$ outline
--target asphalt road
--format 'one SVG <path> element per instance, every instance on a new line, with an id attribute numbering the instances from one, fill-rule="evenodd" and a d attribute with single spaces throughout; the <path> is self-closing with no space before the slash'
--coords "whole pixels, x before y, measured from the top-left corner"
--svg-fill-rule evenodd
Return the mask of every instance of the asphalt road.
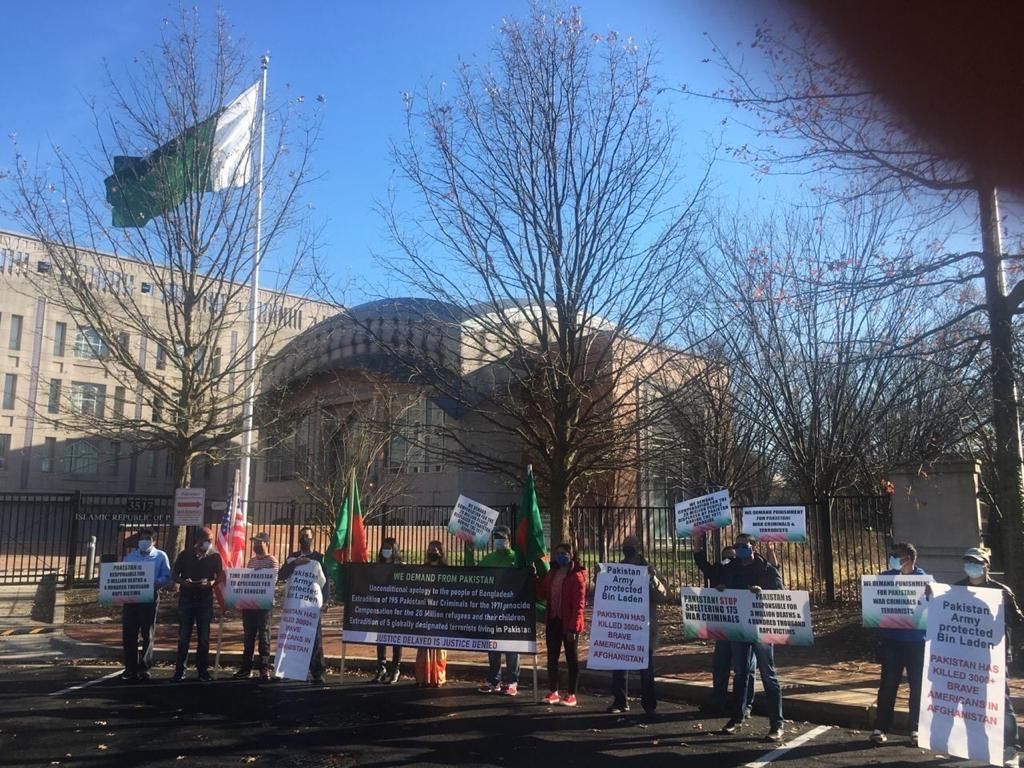
<path id="1" fill-rule="evenodd" d="M 275 768 L 430 765 L 617 768 L 783 766 L 971 766 L 964 761 L 942 758 L 909 746 L 907 740 L 896 737 L 882 748 L 868 744 L 865 733 L 789 722 L 783 748 L 762 741 L 768 722 L 755 716 L 741 732 L 730 736 L 716 734 L 722 719 L 705 720 L 694 708 L 662 702 L 657 722 L 603 713 L 607 698 L 583 693 L 578 709 L 535 705 L 528 690 L 515 699 L 477 693 L 471 683 L 455 682 L 440 690 L 424 691 L 404 682 L 388 687 L 358 682 L 320 687 L 288 682 L 233 681 L 170 683 L 168 669 L 157 670 L 154 682 L 130 684 L 102 677 L 121 671 L 113 666 L 37 665 L 0 666 L 0 766 L 264 766 Z"/>

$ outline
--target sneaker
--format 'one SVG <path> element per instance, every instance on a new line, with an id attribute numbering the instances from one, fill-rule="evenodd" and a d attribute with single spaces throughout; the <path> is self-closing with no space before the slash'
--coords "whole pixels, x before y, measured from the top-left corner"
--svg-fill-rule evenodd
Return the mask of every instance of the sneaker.
<path id="1" fill-rule="evenodd" d="M 264 669 L 259 672 L 259 677 L 261 681 L 267 681 L 271 680 L 269 670 Z"/>
<path id="2" fill-rule="evenodd" d="M 577 706 L 577 697 L 573 694 L 569 694 L 562 698 L 560 703 L 564 706 L 571 707 Z"/>
<path id="3" fill-rule="evenodd" d="M 172 677 L 173 682 L 183 682 L 185 679 L 185 675 L 183 671 L 176 671 Z"/>
<path id="4" fill-rule="evenodd" d="M 386 664 L 379 664 L 377 672 L 371 682 L 376 683 L 383 683 L 387 679 L 388 673 Z"/>
<path id="5" fill-rule="evenodd" d="M 211 677 L 208 672 L 202 672 L 197 674 L 197 679 L 202 682 L 211 682 Z"/>
<path id="6" fill-rule="evenodd" d="M 511 697 L 514 697 L 518 695 L 518 683 L 513 682 L 508 684 L 503 691 L 503 695 Z"/>
<path id="7" fill-rule="evenodd" d="M 910 737 L 912 746 L 917 747 L 918 745 L 918 732 L 919 731 L 915 730 L 911 732 Z"/>
<path id="8" fill-rule="evenodd" d="M 486 681 L 478 687 L 477 692 L 487 694 L 502 691 L 499 685 L 493 683 Z"/>
<path id="9" fill-rule="evenodd" d="M 730 719 L 721 729 L 720 733 L 725 734 L 734 734 L 738 730 L 740 726 L 740 722 L 733 719 Z"/>
<path id="10" fill-rule="evenodd" d="M 315 675 L 317 676 L 312 676 L 310 680 L 310 684 L 317 685 L 321 685 L 325 684 L 324 676 L 320 675 Z"/>
<path id="11" fill-rule="evenodd" d="M 1006 758 L 1004 764 L 1004 768 L 1019 768 L 1020 764 L 1019 755 L 1013 750 L 1006 750 Z"/>
<path id="12" fill-rule="evenodd" d="M 146 682 L 150 681 L 151 677 L 150 673 L 147 671 L 142 671 L 137 675 L 136 680 L 139 682 Z"/>
<path id="13" fill-rule="evenodd" d="M 542 699 L 542 703 L 550 705 L 558 704 L 561 699 L 559 693 L 556 691 L 552 691 L 546 696 Z"/>
<path id="14" fill-rule="evenodd" d="M 137 675 L 135 672 L 123 671 L 120 676 L 119 679 L 123 681 L 136 681 Z"/>
<path id="15" fill-rule="evenodd" d="M 606 713 L 611 714 L 619 714 L 624 713 L 629 711 L 629 705 L 625 704 L 613 703 L 606 709 Z"/>
<path id="16" fill-rule="evenodd" d="M 251 670 L 245 669 L 240 669 L 233 674 L 233 679 L 249 679 L 251 676 Z"/>
<path id="17" fill-rule="evenodd" d="M 773 726 L 766 735 L 766 740 L 772 742 L 781 742 L 783 738 L 783 729 L 781 725 Z"/>
<path id="18" fill-rule="evenodd" d="M 870 737 L 870 741 L 876 744 L 883 744 L 887 742 L 887 736 L 882 730 L 876 729 L 871 733 Z"/>
<path id="19" fill-rule="evenodd" d="M 401 677 L 401 673 L 399 665 L 395 665 L 390 674 L 386 676 L 383 682 L 386 684 L 394 684 L 398 682 Z"/>

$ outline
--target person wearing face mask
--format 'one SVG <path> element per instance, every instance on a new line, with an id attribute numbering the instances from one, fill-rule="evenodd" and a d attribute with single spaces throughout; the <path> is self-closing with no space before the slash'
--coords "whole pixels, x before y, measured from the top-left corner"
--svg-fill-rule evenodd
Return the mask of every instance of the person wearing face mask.
<path id="1" fill-rule="evenodd" d="M 447 655 L 444 649 L 422 647 L 417 649 L 414 671 L 417 686 L 435 688 L 443 686 L 446 681 L 446 671 Z M 444 567 L 448 565 L 443 543 L 435 540 L 428 544 L 425 561 L 425 565 L 436 567 Z"/>
<path id="2" fill-rule="evenodd" d="M 988 550 L 980 548 L 970 548 L 963 554 L 963 566 L 966 578 L 956 582 L 956 586 L 967 586 L 1001 590 L 1003 597 L 1006 640 L 1006 666 L 1009 667 L 1013 660 L 1012 630 L 1021 628 L 1024 623 L 1024 615 L 1010 587 L 989 577 L 990 557 Z M 1008 674 L 1004 710 L 1004 758 L 1006 766 L 1016 766 L 1019 761 L 1018 753 L 1020 747 L 1018 727 L 1008 685 Z"/>
<path id="3" fill-rule="evenodd" d="M 769 730 L 766 736 L 767 741 L 777 742 L 783 739 L 783 716 L 781 690 L 775 670 L 773 646 L 765 643 L 733 642 L 730 649 L 734 674 L 731 718 L 722 729 L 722 733 L 731 734 L 736 732 L 742 725 L 749 712 L 749 692 L 752 664 L 759 669 L 767 701 L 767 712 L 769 720 Z M 779 571 L 764 558 L 754 552 L 754 540 L 750 535 L 740 534 L 735 540 L 736 559 L 724 566 L 721 571 L 722 581 L 715 588 L 719 590 L 732 589 L 746 589 L 756 594 L 764 590 L 785 590 Z"/>
<path id="4" fill-rule="evenodd" d="M 502 653 L 497 651 L 488 652 L 488 677 L 478 689 L 479 693 L 500 693 L 512 697 L 517 696 L 520 670 L 520 655 L 515 652 L 505 652 L 506 667 L 504 683 L 502 679 L 501 672 Z M 511 530 L 506 526 L 500 525 L 495 527 L 492 533 L 493 551 L 487 554 L 478 564 L 482 567 L 492 567 L 511 568 L 520 567 L 520 560 L 517 552 L 511 545 Z"/>
<path id="5" fill-rule="evenodd" d="M 386 644 L 377 644 L 377 675 L 370 681 L 376 683 L 393 684 L 398 682 L 401 677 L 401 662 L 403 647 L 396 645 L 392 646 L 392 660 L 390 669 L 386 661 L 387 649 Z M 377 559 L 378 563 L 398 564 L 402 562 L 400 550 L 395 537 L 387 537 L 382 542 Z M 429 563 L 429 554 L 430 548 L 428 545 L 428 565 Z"/>
<path id="6" fill-rule="evenodd" d="M 657 704 L 654 669 L 654 655 L 659 633 L 656 607 L 656 603 L 669 601 L 667 588 L 656 572 L 655 568 L 648 563 L 641 552 L 641 544 L 638 537 L 632 535 L 626 537 L 621 544 L 622 563 L 647 567 L 649 572 L 649 662 L 647 668 L 639 671 L 640 679 L 641 705 L 648 719 L 655 717 Z M 626 695 L 626 672 L 621 670 L 614 670 L 612 674 L 612 690 L 613 700 L 606 711 L 613 714 L 628 711 L 629 707 Z"/>
<path id="7" fill-rule="evenodd" d="M 885 743 L 892 724 L 897 693 L 905 670 L 910 694 L 908 718 L 912 741 L 916 746 L 925 648 L 925 630 L 909 629 L 881 629 L 879 652 L 881 667 L 880 683 L 877 698 L 875 725 L 869 740 L 877 744 Z M 916 563 L 917 551 L 911 543 L 901 542 L 890 546 L 888 561 L 889 568 L 880 574 L 884 576 L 909 575 L 927 575 Z"/>
<path id="8" fill-rule="evenodd" d="M 212 547 L 212 534 L 209 528 L 200 528 L 196 530 L 194 547 L 179 554 L 172 570 L 172 579 L 180 586 L 178 607 L 179 621 L 179 634 L 174 679 L 178 682 L 184 680 L 186 662 L 194 625 L 197 635 L 196 664 L 199 681 L 209 681 L 209 643 L 210 625 L 213 614 L 213 586 L 223 578 L 223 565 L 221 557 Z"/>
<path id="9" fill-rule="evenodd" d="M 250 679 L 253 669 L 253 656 L 258 642 L 257 668 L 261 680 L 266 681 L 270 679 L 269 661 L 270 657 L 270 609 L 242 609 L 243 633 L 243 656 L 240 668 L 233 677 L 237 679 Z M 253 554 L 246 566 L 251 569 L 271 569 L 277 572 L 279 565 L 277 559 L 269 553 L 270 537 L 265 531 L 252 537 Z"/>
<path id="10" fill-rule="evenodd" d="M 124 557 L 124 562 L 151 562 L 154 566 L 154 594 L 152 603 L 142 603 L 124 604 L 122 611 L 122 630 L 123 652 L 125 669 L 121 676 L 122 681 L 149 681 L 152 662 L 156 618 L 158 611 L 159 589 L 169 586 L 171 582 L 171 571 L 167 554 L 154 546 L 154 537 L 152 529 L 144 528 L 138 532 L 137 547 Z M 141 634 L 141 651 L 138 645 Z"/>
<path id="11" fill-rule="evenodd" d="M 308 526 L 303 526 L 299 531 L 299 550 L 289 554 L 279 571 L 278 576 L 279 580 L 287 581 L 298 567 L 314 562 L 318 563 L 322 570 L 323 564 L 323 554 L 313 549 L 313 529 Z M 309 667 L 310 683 L 320 685 L 324 683 L 324 671 L 325 667 L 322 643 L 322 620 L 317 626 Z"/>
<path id="12" fill-rule="evenodd" d="M 546 623 L 547 667 L 549 694 L 542 700 L 546 704 L 560 704 L 571 707 L 577 706 L 576 691 L 579 671 L 578 662 L 578 638 L 584 627 L 584 613 L 586 594 L 586 570 L 573 556 L 571 545 L 562 542 L 553 550 L 552 567 L 539 582 L 537 589 L 537 600 L 546 603 Z M 568 675 L 567 693 L 563 698 L 559 692 L 559 659 L 564 646 Z"/>

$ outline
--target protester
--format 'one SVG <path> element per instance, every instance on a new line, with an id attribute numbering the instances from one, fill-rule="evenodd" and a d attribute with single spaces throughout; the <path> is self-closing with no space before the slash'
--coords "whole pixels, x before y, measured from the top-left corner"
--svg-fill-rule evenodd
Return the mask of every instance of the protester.
<path id="1" fill-rule="evenodd" d="M 124 604 L 122 611 L 122 638 L 125 669 L 120 678 L 126 681 L 149 681 L 152 662 L 156 620 L 159 602 L 159 590 L 171 584 L 170 564 L 166 553 L 155 547 L 153 531 L 147 527 L 138 531 L 137 548 L 124 556 L 124 562 L 149 562 L 154 564 L 154 593 L 152 602 Z M 141 634 L 141 651 L 138 645 Z"/>
<path id="2" fill-rule="evenodd" d="M 477 690 L 482 693 L 501 693 L 512 697 L 517 696 L 520 670 L 520 657 L 518 652 L 505 652 L 506 666 L 505 677 L 502 681 L 501 668 L 502 653 L 498 651 L 488 652 L 488 675 L 486 680 Z M 480 563 L 480 567 L 491 567 L 514 568 L 520 565 L 518 553 L 511 547 L 511 532 L 507 526 L 499 525 L 494 528 L 492 535 L 493 551 L 485 556 Z"/>
<path id="3" fill-rule="evenodd" d="M 392 646 L 392 661 L 390 670 L 386 661 L 387 649 L 386 644 L 377 644 L 377 673 L 371 682 L 389 684 L 397 683 L 401 676 L 401 671 L 400 667 L 403 648 L 398 645 Z M 378 555 L 377 562 L 381 563 L 398 564 L 402 562 L 401 552 L 395 537 L 387 537 L 382 542 Z"/>
<path id="4" fill-rule="evenodd" d="M 299 550 L 289 554 L 284 565 L 279 569 L 279 580 L 288 580 L 297 567 L 313 562 L 317 562 L 322 571 L 323 563 L 323 554 L 313 549 L 313 530 L 308 526 L 304 526 L 299 531 Z M 314 684 L 323 684 L 325 667 L 322 640 L 322 616 L 317 625 L 309 668 L 310 682 Z"/>
<path id="5" fill-rule="evenodd" d="M 576 691 L 579 671 L 578 662 L 578 638 L 584 627 L 584 611 L 586 595 L 586 570 L 576 559 L 569 543 L 560 543 L 553 552 L 552 567 L 539 582 L 536 599 L 546 603 L 546 626 L 547 666 L 549 693 L 543 700 L 546 704 L 560 704 L 572 707 L 577 705 Z M 564 646 L 568 678 L 567 694 L 563 697 L 559 694 L 559 659 Z"/>
<path id="6" fill-rule="evenodd" d="M 992 579 L 989 574 L 990 564 L 990 556 L 987 550 L 979 548 L 970 548 L 963 554 L 963 565 L 966 578 L 955 583 L 959 586 L 977 587 L 1001 590 L 1003 596 L 1006 640 L 1006 665 L 1008 669 L 1013 660 L 1012 629 L 1019 629 L 1024 623 L 1024 617 L 1013 592 L 1007 585 Z M 1008 685 L 1008 674 L 1007 677 L 1004 719 L 1004 761 L 1007 766 L 1017 765 L 1019 761 L 1018 754 L 1020 747 L 1018 727 Z"/>
<path id="7" fill-rule="evenodd" d="M 253 670 L 253 655 L 258 640 L 257 670 L 262 681 L 270 680 L 270 609 L 243 609 L 241 613 L 244 633 L 242 665 L 234 677 L 238 679 L 249 679 Z M 265 532 L 252 537 L 253 554 L 246 566 L 251 569 L 272 569 L 277 572 L 279 566 L 277 559 L 268 552 L 271 537 Z"/>
<path id="8" fill-rule="evenodd" d="M 647 717 L 654 717 L 657 705 L 654 671 L 654 654 L 658 639 L 658 625 L 656 604 L 668 598 L 668 590 L 657 574 L 654 567 L 650 566 L 642 554 L 640 541 L 637 536 L 626 536 L 621 545 L 622 563 L 647 567 L 649 572 L 649 662 L 647 668 L 639 671 L 640 678 L 641 705 Z M 622 670 L 614 670 L 612 674 L 612 688 L 613 700 L 607 711 L 611 713 L 620 713 L 628 710 L 629 706 L 626 694 L 626 673 Z"/>
<path id="9" fill-rule="evenodd" d="M 769 729 L 765 740 L 776 742 L 782 740 L 783 730 L 783 719 L 781 691 L 774 666 L 773 645 L 759 642 L 733 642 L 730 649 L 734 674 L 731 718 L 722 729 L 723 733 L 731 734 L 741 727 L 748 713 L 748 693 L 751 664 L 755 662 L 759 670 L 767 701 Z M 722 582 L 715 589 L 748 589 L 755 594 L 765 590 L 781 590 L 785 588 L 779 571 L 764 558 L 754 552 L 754 538 L 746 534 L 740 534 L 735 540 L 736 559 L 722 568 Z"/>
<path id="10" fill-rule="evenodd" d="M 881 677 L 877 698 L 875 727 L 870 737 L 871 741 L 878 744 L 885 743 L 892 724 L 897 693 L 905 669 L 910 693 L 908 717 L 912 743 L 917 744 L 917 738 L 926 630 L 882 628 L 880 632 L 880 645 Z M 896 543 L 889 549 L 889 569 L 882 572 L 882 576 L 909 575 L 926 575 L 925 571 L 916 566 L 917 550 L 911 543 Z"/>
<path id="11" fill-rule="evenodd" d="M 210 626 L 213 614 L 213 586 L 223 578 L 223 564 L 220 554 L 212 550 L 212 534 L 208 528 L 199 528 L 196 533 L 194 547 L 180 553 L 176 559 L 172 572 L 173 581 L 180 586 L 178 611 L 179 617 L 179 634 L 174 681 L 184 681 L 186 663 L 193 627 L 195 625 L 197 637 L 196 663 L 198 680 L 209 681 L 209 642 Z"/>
<path id="12" fill-rule="evenodd" d="M 416 681 L 418 686 L 435 688 L 443 686 L 446 681 L 446 671 L 447 655 L 446 650 L 431 648 L 418 648 L 416 657 L 414 671 Z M 428 545 L 426 556 L 426 564 L 430 566 L 448 566 L 443 544 L 439 541 L 431 541 Z"/>

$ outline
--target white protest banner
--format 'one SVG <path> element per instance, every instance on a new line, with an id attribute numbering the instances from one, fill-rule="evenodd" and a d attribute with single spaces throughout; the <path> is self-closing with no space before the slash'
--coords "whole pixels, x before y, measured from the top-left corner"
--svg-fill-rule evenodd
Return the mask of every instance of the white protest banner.
<path id="1" fill-rule="evenodd" d="M 205 488 L 177 488 L 175 494 L 173 524 L 177 526 L 202 526 L 204 521 L 205 495 Z"/>
<path id="2" fill-rule="evenodd" d="M 741 533 L 752 535 L 758 541 L 803 543 L 807 542 L 806 521 L 806 508 L 802 506 L 750 506 L 742 508 L 741 523 Z"/>
<path id="3" fill-rule="evenodd" d="M 648 668 L 650 651 L 649 594 L 650 576 L 648 566 L 625 564 L 599 564 L 595 590 L 587 665 L 591 669 L 630 670 Z"/>
<path id="4" fill-rule="evenodd" d="M 225 609 L 254 609 L 266 610 L 272 608 L 277 580 L 277 570 L 270 568 L 229 568 L 224 571 L 226 577 L 221 590 Z"/>
<path id="5" fill-rule="evenodd" d="M 471 541 L 478 549 L 486 546 L 499 515 L 498 511 L 460 495 L 453 510 L 448 526 L 448 531 L 462 541 Z"/>
<path id="6" fill-rule="evenodd" d="M 311 561 L 303 565 L 296 567 L 288 581 L 276 643 L 274 676 L 278 678 L 306 680 L 316 635 L 320 622 L 320 609 L 323 603 L 322 588 L 327 582 L 319 562 Z"/>
<path id="7" fill-rule="evenodd" d="M 925 647 L 925 672 L 922 685 L 919 733 L 919 746 L 938 752 L 997 765 L 1003 764 L 1006 681 L 1005 672 L 1005 613 L 1002 590 L 961 586 L 934 585 L 928 611 L 927 641 Z"/>
<path id="8" fill-rule="evenodd" d="M 718 492 L 679 502 L 675 506 L 677 538 L 689 537 L 716 528 L 723 528 L 733 524 L 733 518 L 730 499 L 728 490 Z"/>
<path id="9" fill-rule="evenodd" d="M 813 632 L 811 620 L 809 595 L 806 591 L 764 590 L 757 594 L 745 589 L 716 590 L 685 587 L 681 591 L 685 637 L 693 639 L 707 639 L 782 645 L 813 645 Z"/>
<path id="10" fill-rule="evenodd" d="M 101 563 L 98 600 L 101 605 L 112 606 L 136 603 L 152 603 L 155 598 L 155 563 L 151 561 L 145 562 L 133 562 Z"/>
<path id="11" fill-rule="evenodd" d="M 863 575 L 862 580 L 862 625 L 869 628 L 921 630 L 926 629 L 928 601 L 924 598 L 927 585 L 935 581 L 932 575 Z"/>

